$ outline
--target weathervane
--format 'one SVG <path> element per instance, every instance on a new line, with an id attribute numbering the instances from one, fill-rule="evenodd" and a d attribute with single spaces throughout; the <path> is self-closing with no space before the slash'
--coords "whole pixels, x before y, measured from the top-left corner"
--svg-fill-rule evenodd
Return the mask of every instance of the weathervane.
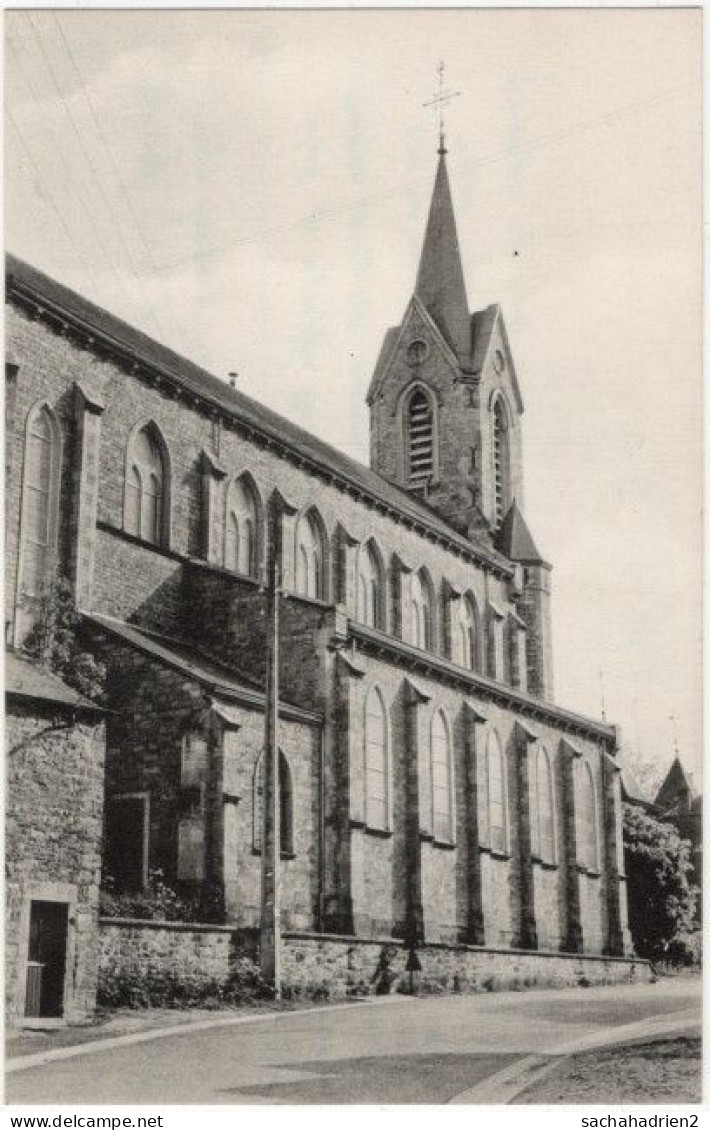
<path id="1" fill-rule="evenodd" d="M 445 146 L 444 110 L 444 106 L 456 97 L 460 96 L 461 91 L 447 91 L 444 87 L 444 74 L 445 66 L 442 60 L 437 68 L 438 76 L 438 91 L 432 99 L 423 104 L 424 107 L 434 106 L 438 109 L 439 125 L 439 154 L 443 155 L 447 152 Z"/>

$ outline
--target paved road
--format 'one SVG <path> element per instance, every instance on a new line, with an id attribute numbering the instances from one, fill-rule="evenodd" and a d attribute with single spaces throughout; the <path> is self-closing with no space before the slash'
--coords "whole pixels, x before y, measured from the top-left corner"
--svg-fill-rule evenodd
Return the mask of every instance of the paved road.
<path id="1" fill-rule="evenodd" d="M 20 1070 L 8 1076 L 7 1099 L 12 1103 L 350 1103 L 444 1103 L 491 1080 L 500 1071 L 505 1078 L 532 1055 L 562 1054 L 575 1043 L 606 1039 L 609 1030 L 638 1022 L 650 1031 L 676 1016 L 685 1031 L 700 1029 L 700 981 L 672 980 L 650 985 L 411 999 L 399 997 L 334 1009 L 272 1014 L 248 1023 L 189 1031 L 184 1028 L 161 1039 L 103 1049 L 94 1043 L 89 1053 Z"/>

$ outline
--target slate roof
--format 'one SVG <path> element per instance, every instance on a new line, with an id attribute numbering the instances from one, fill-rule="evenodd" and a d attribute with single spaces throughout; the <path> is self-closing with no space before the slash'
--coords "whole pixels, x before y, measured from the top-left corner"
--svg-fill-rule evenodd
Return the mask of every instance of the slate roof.
<path id="1" fill-rule="evenodd" d="M 28 659 L 13 652 L 5 652 L 5 691 L 8 698 L 46 702 L 70 711 L 88 711 L 98 714 L 104 714 L 103 708 L 85 698 L 55 675 L 44 670 Z"/>
<path id="2" fill-rule="evenodd" d="M 265 704 L 263 684 L 255 678 L 242 672 L 227 668 L 196 653 L 188 641 L 172 638 L 95 612 L 82 617 L 86 623 L 115 636 L 131 647 L 203 685 L 211 688 L 216 697 L 238 701 L 247 706 L 263 711 Z M 280 711 L 285 718 L 312 723 L 321 723 L 320 715 L 281 700 Z"/>
<path id="3" fill-rule="evenodd" d="M 511 566 L 482 543 L 473 542 L 459 534 L 427 505 L 387 481 L 370 469 L 183 357 L 8 252 L 6 256 L 7 288 L 9 293 L 25 297 L 95 337 L 100 336 L 103 341 L 125 355 L 151 369 L 300 456 L 310 460 L 337 478 L 445 539 L 462 550 L 509 573 Z"/>
<path id="4" fill-rule="evenodd" d="M 496 536 L 496 548 L 511 560 L 524 563 L 535 564 L 545 564 L 536 546 L 515 499 L 509 509 Z"/>
<path id="5" fill-rule="evenodd" d="M 655 798 L 654 803 L 660 807 L 670 806 L 679 796 L 687 796 L 692 797 L 693 793 L 690 783 L 679 758 L 675 757 L 664 780 L 659 788 Z"/>
<path id="6" fill-rule="evenodd" d="M 471 328 L 465 284 L 444 150 L 440 149 L 440 155 L 415 288 L 415 293 L 429 312 L 448 344 L 465 363 L 469 362 L 471 350 Z"/>

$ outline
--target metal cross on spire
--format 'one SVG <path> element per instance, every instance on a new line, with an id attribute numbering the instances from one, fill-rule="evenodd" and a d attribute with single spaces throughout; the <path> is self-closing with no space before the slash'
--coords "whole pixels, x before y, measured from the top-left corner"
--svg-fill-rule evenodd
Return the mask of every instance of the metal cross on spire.
<path id="1" fill-rule="evenodd" d="M 675 756 L 678 757 L 679 755 L 678 739 L 677 726 L 677 720 L 675 714 L 669 715 L 669 720 L 672 724 L 672 728 L 674 747 Z"/>
<path id="2" fill-rule="evenodd" d="M 443 155 L 447 152 L 445 145 L 444 108 L 446 104 L 461 94 L 461 91 L 447 91 L 444 86 L 444 75 L 445 65 L 442 60 L 437 68 L 438 78 L 438 89 L 433 98 L 423 104 L 424 107 L 432 106 L 438 109 L 439 127 L 439 154 Z"/>

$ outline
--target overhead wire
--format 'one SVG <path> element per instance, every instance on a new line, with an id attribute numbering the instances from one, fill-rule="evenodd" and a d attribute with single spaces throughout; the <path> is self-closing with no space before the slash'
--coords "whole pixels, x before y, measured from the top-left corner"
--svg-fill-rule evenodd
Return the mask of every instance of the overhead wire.
<path id="1" fill-rule="evenodd" d="M 119 165 L 115 158 L 99 119 L 89 88 L 75 55 L 65 35 L 56 11 L 50 10 L 50 14 L 59 34 L 68 59 L 79 82 L 81 92 L 87 105 L 94 125 L 109 161 L 144 251 L 145 256 L 152 273 L 158 274 L 152 251 L 144 232 Z M 181 328 L 175 322 L 174 329 L 185 347 Z"/>
<path id="2" fill-rule="evenodd" d="M 34 22 L 29 12 L 24 10 L 23 14 L 46 65 L 49 74 L 90 172 L 110 219 L 115 211 L 102 182 L 101 176 L 89 152 L 60 84 L 56 71 Z M 111 225 L 123 250 L 129 270 L 140 290 L 150 316 L 159 334 L 165 338 L 166 332 L 155 310 L 152 302 L 133 260 L 133 256 L 119 225 L 114 223 Z"/>

